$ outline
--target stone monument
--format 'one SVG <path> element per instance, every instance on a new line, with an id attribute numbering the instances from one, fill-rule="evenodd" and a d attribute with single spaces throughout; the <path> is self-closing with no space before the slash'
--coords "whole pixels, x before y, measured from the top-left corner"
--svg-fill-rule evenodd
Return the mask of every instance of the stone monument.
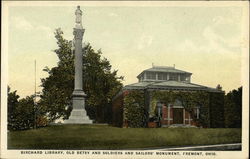
<path id="1" fill-rule="evenodd" d="M 75 24 L 76 22 L 75 27 L 73 32 L 74 36 L 74 43 L 73 43 L 75 50 L 75 71 L 74 90 L 72 95 L 73 99 L 73 108 L 71 113 L 69 119 L 64 121 L 64 123 L 69 124 L 91 124 L 92 122 L 87 115 L 85 108 L 85 99 L 86 95 L 83 90 L 82 75 L 82 59 L 83 55 L 82 48 L 82 40 L 85 29 L 83 29 L 82 24 L 82 11 L 80 10 L 80 6 L 77 6 L 77 10 L 75 12 L 76 17 Z"/>

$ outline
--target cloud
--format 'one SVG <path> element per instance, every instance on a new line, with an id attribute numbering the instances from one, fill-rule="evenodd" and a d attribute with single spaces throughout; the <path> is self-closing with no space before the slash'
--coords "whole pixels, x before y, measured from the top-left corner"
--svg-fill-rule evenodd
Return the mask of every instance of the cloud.
<path id="1" fill-rule="evenodd" d="M 11 20 L 11 22 L 12 26 L 17 27 L 15 28 L 20 29 L 28 31 L 34 29 L 33 25 L 24 18 L 22 17 L 13 17 Z"/>
<path id="2" fill-rule="evenodd" d="M 226 24 L 232 24 L 236 21 L 235 20 L 231 18 L 226 18 L 221 16 L 217 16 L 212 19 L 212 20 L 215 26 L 218 26 Z"/>
<path id="3" fill-rule="evenodd" d="M 177 49 L 180 51 L 183 51 L 184 52 L 188 50 L 189 52 L 192 51 L 190 52 L 195 51 L 196 51 L 200 50 L 198 46 L 191 40 L 189 39 L 185 39 L 179 46 Z"/>
<path id="4" fill-rule="evenodd" d="M 240 12 L 233 12 L 235 13 L 230 16 L 225 17 L 219 16 L 217 16 L 212 19 L 213 23 L 212 25 L 205 28 L 204 33 L 207 31 L 207 33 L 210 33 L 214 38 L 218 38 L 216 40 L 219 42 L 223 43 L 229 47 L 231 48 L 235 48 L 240 47 L 241 37 L 241 24 L 241 16 Z"/>
<path id="5" fill-rule="evenodd" d="M 41 26 L 37 26 L 34 30 L 44 32 L 42 33 L 46 33 L 45 34 L 48 38 L 52 38 L 54 34 L 53 33 L 52 29 L 48 27 L 40 25 Z"/>
<path id="6" fill-rule="evenodd" d="M 195 53 L 205 53 L 224 54 L 228 54 L 233 55 L 239 51 L 242 44 L 241 43 L 241 34 L 240 29 L 236 28 L 240 26 L 237 22 L 229 18 L 223 18 L 222 16 L 218 16 L 214 18 L 213 19 L 211 24 L 206 26 L 201 32 L 199 36 L 199 40 L 191 38 L 186 38 L 182 40 L 177 49 L 178 50 L 183 52 L 187 51 Z"/>
<path id="7" fill-rule="evenodd" d="M 219 35 L 214 32 L 213 28 L 208 26 L 208 27 L 205 28 L 202 34 L 204 38 L 204 41 L 207 41 L 208 46 L 207 49 L 209 51 L 211 51 L 215 49 L 217 50 L 220 49 L 220 50 L 222 49 L 221 46 L 222 48 L 221 44 L 224 43 L 225 40 Z"/>
<path id="8" fill-rule="evenodd" d="M 143 34 L 139 40 L 137 45 L 137 49 L 140 50 L 141 50 L 146 47 L 148 47 L 152 44 L 153 38 L 152 36 Z"/>
<path id="9" fill-rule="evenodd" d="M 17 17 L 12 17 L 10 23 L 10 25 L 14 27 L 19 30 L 23 31 L 34 32 L 34 31 L 37 32 L 42 32 L 42 34 L 47 36 L 49 38 L 53 37 L 53 33 L 52 29 L 46 26 L 33 23 L 32 23 L 25 18 L 20 16 L 15 16 Z"/>
<path id="10" fill-rule="evenodd" d="M 108 16 L 113 17 L 118 17 L 118 14 L 112 12 L 108 14 Z"/>
<path id="11" fill-rule="evenodd" d="M 202 35 L 203 35 L 205 41 L 206 40 L 208 43 L 208 51 L 219 51 L 225 53 L 234 53 L 235 51 L 235 49 L 240 48 L 240 41 L 241 43 L 240 37 L 239 35 L 228 37 L 223 36 L 218 33 L 216 33 L 216 29 L 212 27 L 214 26 L 209 27 L 209 26 L 205 28 Z"/>

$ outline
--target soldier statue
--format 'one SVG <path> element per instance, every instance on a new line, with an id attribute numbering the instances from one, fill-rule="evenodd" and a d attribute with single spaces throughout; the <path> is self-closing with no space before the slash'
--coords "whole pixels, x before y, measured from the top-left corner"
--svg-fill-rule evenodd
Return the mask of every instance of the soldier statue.
<path id="1" fill-rule="evenodd" d="M 77 6 L 77 10 L 75 12 L 76 18 L 75 23 L 76 21 L 76 28 L 78 29 L 82 29 L 82 11 L 80 10 L 80 6 Z"/>

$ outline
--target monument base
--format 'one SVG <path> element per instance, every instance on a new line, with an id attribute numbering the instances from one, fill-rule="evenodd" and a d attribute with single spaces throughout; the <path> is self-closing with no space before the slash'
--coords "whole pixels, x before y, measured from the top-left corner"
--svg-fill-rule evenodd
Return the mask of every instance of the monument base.
<path id="1" fill-rule="evenodd" d="M 64 121 L 65 124 L 91 124 L 93 123 L 92 120 L 90 120 L 86 113 L 87 112 L 83 109 L 73 109 L 69 118 L 69 119 Z"/>
<path id="2" fill-rule="evenodd" d="M 75 90 L 73 93 L 73 110 L 71 112 L 69 119 L 64 121 L 65 124 L 92 124 L 93 122 L 89 118 L 87 115 L 85 108 L 85 93 L 81 90 Z"/>

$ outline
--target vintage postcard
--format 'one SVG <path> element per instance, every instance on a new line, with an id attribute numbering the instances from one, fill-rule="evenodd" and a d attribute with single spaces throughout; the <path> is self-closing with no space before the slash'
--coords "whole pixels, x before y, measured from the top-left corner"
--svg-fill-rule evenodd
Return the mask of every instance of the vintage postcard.
<path id="1" fill-rule="evenodd" d="M 75 1 L 71 2 L 61 1 L 3 1 L 2 13 L 1 48 L 1 158 L 145 158 L 248 158 L 249 144 L 249 3 L 242 1 L 110 1 Z"/>

